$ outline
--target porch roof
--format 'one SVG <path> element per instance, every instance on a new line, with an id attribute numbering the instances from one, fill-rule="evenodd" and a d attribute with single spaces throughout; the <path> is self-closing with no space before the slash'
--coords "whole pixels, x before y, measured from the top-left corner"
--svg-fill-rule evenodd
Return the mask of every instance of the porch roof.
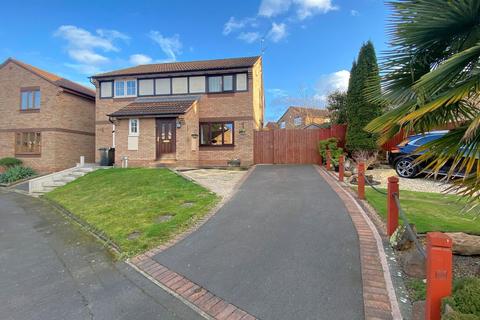
<path id="1" fill-rule="evenodd" d="M 108 116 L 117 118 L 134 116 L 149 117 L 160 117 L 175 116 L 183 114 L 191 107 L 193 103 L 199 99 L 199 96 L 182 96 L 180 97 L 170 97 L 147 99 L 149 98 L 139 98 L 125 107 L 118 110 L 108 115 Z"/>

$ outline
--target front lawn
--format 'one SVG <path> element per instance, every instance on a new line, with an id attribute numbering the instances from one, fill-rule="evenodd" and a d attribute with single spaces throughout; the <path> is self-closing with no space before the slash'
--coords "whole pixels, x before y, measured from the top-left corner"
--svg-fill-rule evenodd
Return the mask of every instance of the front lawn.
<path id="1" fill-rule="evenodd" d="M 463 212 L 464 203 L 457 195 L 449 195 L 434 193 L 419 192 L 400 190 L 400 201 L 410 223 L 415 224 L 418 233 L 425 233 L 430 231 L 453 232 L 462 232 L 480 235 L 480 217 L 476 214 Z M 380 215 L 386 220 L 387 209 L 386 208 L 386 196 L 379 193 L 367 186 L 365 193 L 367 201 L 371 204 Z"/>
<path id="2" fill-rule="evenodd" d="M 136 255 L 169 240 L 175 235 L 191 226 L 200 218 L 210 211 L 217 203 L 219 199 L 215 194 L 197 184 L 191 182 L 167 169 L 155 169 L 134 168 L 130 169 L 107 169 L 95 171 L 45 195 L 49 199 L 54 201 L 95 227 L 103 231 L 121 248 L 122 254 L 127 257 Z"/>

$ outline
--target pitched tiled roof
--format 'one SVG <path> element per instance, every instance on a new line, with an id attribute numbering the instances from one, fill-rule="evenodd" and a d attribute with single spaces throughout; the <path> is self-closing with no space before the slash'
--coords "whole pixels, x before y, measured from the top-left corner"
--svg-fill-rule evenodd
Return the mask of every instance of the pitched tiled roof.
<path id="1" fill-rule="evenodd" d="M 289 108 L 293 108 L 300 112 L 301 114 L 312 117 L 328 117 L 329 115 L 329 111 L 325 109 L 323 109 L 308 107 L 292 106 Z"/>
<path id="2" fill-rule="evenodd" d="M 163 116 L 184 114 L 190 107 L 193 103 L 200 98 L 197 96 L 181 96 L 177 97 L 171 97 L 147 99 L 148 98 L 139 98 L 125 107 L 108 115 L 114 117 L 141 116 Z"/>
<path id="3" fill-rule="evenodd" d="M 179 62 L 141 65 L 129 68 L 112 71 L 95 75 L 93 78 L 125 75 L 148 74 L 158 73 L 177 72 L 191 71 L 214 70 L 238 68 L 244 68 L 253 66 L 260 57 L 258 55 L 253 57 L 246 57 L 225 59 Z"/>
<path id="4" fill-rule="evenodd" d="M 95 91 L 74 82 L 33 66 L 17 60 L 12 58 L 8 58 L 4 63 L 0 65 L 0 68 L 10 62 L 14 63 L 33 73 L 46 80 L 59 87 L 67 89 L 83 96 L 87 96 L 91 98 L 95 98 Z"/>

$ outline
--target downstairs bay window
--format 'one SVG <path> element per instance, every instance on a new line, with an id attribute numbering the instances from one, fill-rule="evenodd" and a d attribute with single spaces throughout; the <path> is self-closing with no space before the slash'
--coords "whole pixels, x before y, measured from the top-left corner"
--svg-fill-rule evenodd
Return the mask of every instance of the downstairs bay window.
<path id="1" fill-rule="evenodd" d="M 233 122 L 209 122 L 207 123 L 200 123 L 200 146 L 230 146 L 234 145 L 234 126 Z"/>

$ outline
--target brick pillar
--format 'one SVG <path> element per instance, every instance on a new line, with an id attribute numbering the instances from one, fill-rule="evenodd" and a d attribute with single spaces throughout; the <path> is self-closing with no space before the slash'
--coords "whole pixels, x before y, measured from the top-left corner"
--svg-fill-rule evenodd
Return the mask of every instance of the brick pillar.
<path id="1" fill-rule="evenodd" d="M 365 199 L 365 163 L 363 162 L 361 162 L 359 163 L 358 164 L 357 170 L 358 174 L 358 198 L 361 199 Z"/>
<path id="2" fill-rule="evenodd" d="M 425 320 L 441 320 L 441 299 L 450 295 L 451 295 L 452 289 L 452 239 L 446 235 L 440 232 L 431 232 L 427 234 L 427 290 L 426 301 Z"/>
<path id="3" fill-rule="evenodd" d="M 339 181 L 342 182 L 344 181 L 344 155 L 341 155 L 339 158 Z"/>
<path id="4" fill-rule="evenodd" d="M 395 202 L 393 194 L 395 193 L 399 196 L 399 183 L 398 185 L 399 180 L 397 176 L 392 176 L 388 178 L 387 191 L 387 235 L 390 237 L 395 231 L 398 227 L 399 215 L 399 211 Z"/>
<path id="5" fill-rule="evenodd" d="M 327 155 L 326 162 L 326 170 L 329 171 L 330 171 L 331 167 L 331 154 L 330 150 L 326 150 Z"/>

